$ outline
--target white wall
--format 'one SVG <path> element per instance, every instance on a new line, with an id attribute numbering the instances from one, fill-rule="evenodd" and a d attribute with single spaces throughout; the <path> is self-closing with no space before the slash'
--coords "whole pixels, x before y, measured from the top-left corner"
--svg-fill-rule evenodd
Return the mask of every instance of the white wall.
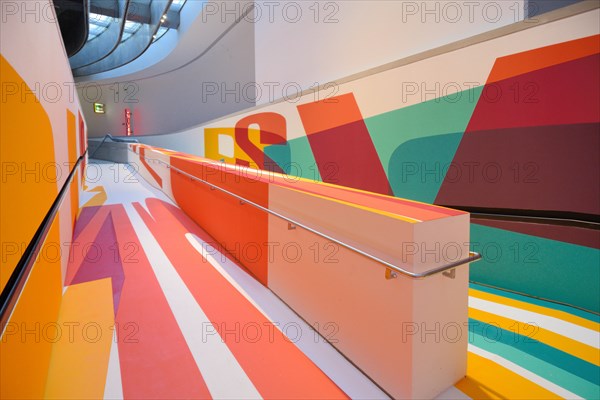
<path id="1" fill-rule="evenodd" d="M 134 113 L 134 131 L 136 135 L 163 134 L 181 131 L 219 117 L 260 104 L 264 104 L 328 82 L 518 21 L 523 18 L 523 0 L 505 1 L 486 0 L 478 2 L 461 1 L 431 2 L 374 0 L 342 1 L 290 1 L 276 2 L 243 0 L 224 2 L 206 1 L 203 13 L 181 33 L 177 47 L 166 58 L 146 69 L 131 74 L 131 68 L 122 69 L 123 76 L 115 78 L 114 73 L 81 79 L 78 85 L 89 126 L 90 136 L 100 136 L 106 133 L 124 134 L 124 110 L 129 107 Z M 106 115 L 94 115 L 92 107 L 94 101 L 106 103 Z M 253 2 L 256 9 L 229 31 L 225 33 Z M 126 94 L 137 103 L 125 103 Z M 209 48 L 208 52 L 198 59 L 193 59 Z M 225 90 L 233 90 L 236 94 L 227 94 Z M 131 90 L 125 94 L 125 85 Z"/>
<path id="2" fill-rule="evenodd" d="M 297 1 L 270 2 L 261 0 L 256 2 L 255 18 L 256 62 L 256 80 L 262 88 L 278 85 L 274 92 L 276 99 L 293 94 L 295 88 L 307 89 L 434 48 L 523 20 L 523 0 L 505 1 L 397 1 L 375 0 L 303 2 Z M 268 93 L 266 89 L 257 104 L 269 103 Z"/>

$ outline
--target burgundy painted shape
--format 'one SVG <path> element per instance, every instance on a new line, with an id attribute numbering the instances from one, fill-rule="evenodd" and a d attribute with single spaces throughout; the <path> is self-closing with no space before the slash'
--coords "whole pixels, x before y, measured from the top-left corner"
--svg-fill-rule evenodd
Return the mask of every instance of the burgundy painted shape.
<path id="1" fill-rule="evenodd" d="M 600 139 L 598 123 L 570 125 L 529 127 L 474 132 L 464 135 L 436 199 L 434 203 L 449 206 L 557 211 L 600 215 L 600 172 L 598 166 L 600 162 Z"/>

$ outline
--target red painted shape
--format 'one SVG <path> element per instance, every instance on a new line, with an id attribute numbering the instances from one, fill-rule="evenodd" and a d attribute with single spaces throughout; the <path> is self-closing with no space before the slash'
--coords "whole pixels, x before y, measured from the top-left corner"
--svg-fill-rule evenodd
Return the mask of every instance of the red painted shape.
<path id="1" fill-rule="evenodd" d="M 275 399 L 287 398 L 308 399 L 338 399 L 347 397 L 307 356 L 277 330 L 274 325 L 222 276 L 185 238 L 186 233 L 192 233 L 208 243 L 215 243 L 213 239 L 178 208 L 157 199 L 147 199 L 146 203 L 149 213 L 139 204 L 134 205 L 198 303 L 202 308 L 257 389 L 264 398 Z"/>
<path id="2" fill-rule="evenodd" d="M 594 55 L 520 75 L 485 86 L 466 130 L 466 134 L 484 130 L 508 128 L 591 123 L 600 121 L 600 98 L 599 94 L 600 80 L 600 54 Z"/>
<path id="3" fill-rule="evenodd" d="M 111 211 L 118 243 L 122 245 L 129 244 L 134 252 L 121 251 L 120 255 L 125 278 L 116 320 L 118 327 L 118 348 L 124 398 L 137 399 L 166 399 L 211 398 L 210 394 L 156 278 L 149 261 L 140 244 L 137 236 L 123 206 L 119 205 Z"/>
<path id="4" fill-rule="evenodd" d="M 268 254 L 262 254 L 258 257 L 243 250 L 256 243 L 263 243 L 268 241 L 268 214 L 250 205 L 240 203 L 240 201 L 227 194 L 217 190 L 211 190 L 207 185 L 193 181 L 171 169 L 171 186 L 177 204 L 199 225 L 203 228 L 229 251 L 231 255 L 243 265 L 262 283 L 266 286 L 268 282 Z M 251 176 L 245 176 L 224 168 L 219 168 L 214 164 L 199 162 L 171 156 L 171 165 L 192 175 L 198 177 L 263 206 L 268 208 L 268 183 Z"/>
<path id="5" fill-rule="evenodd" d="M 285 144 L 287 140 L 286 125 L 286 120 L 282 115 L 270 112 L 265 112 L 251 115 L 241 119 L 236 123 L 235 130 L 235 139 L 237 144 L 257 165 L 257 169 L 267 170 L 280 173 L 284 171 L 269 157 L 249 139 L 249 133 L 250 125 L 257 124 L 260 129 L 260 143 L 265 144 Z M 250 166 L 246 160 L 236 159 L 236 164 Z"/>
<path id="6" fill-rule="evenodd" d="M 130 136 L 132 135 L 131 120 L 132 115 L 130 110 L 131 109 L 127 108 L 125 110 L 125 118 L 126 132 L 126 136 Z"/>
<path id="7" fill-rule="evenodd" d="M 329 99 L 298 106 L 298 110 L 323 181 L 373 192 L 391 195 L 392 191 L 385 172 L 353 94 L 351 93 Z"/>
<path id="8" fill-rule="evenodd" d="M 145 158 L 146 153 L 144 147 L 140 147 L 140 155 L 139 159 L 142 164 L 147 170 L 155 180 L 162 189 L 162 179 L 153 169 L 147 162 Z"/>

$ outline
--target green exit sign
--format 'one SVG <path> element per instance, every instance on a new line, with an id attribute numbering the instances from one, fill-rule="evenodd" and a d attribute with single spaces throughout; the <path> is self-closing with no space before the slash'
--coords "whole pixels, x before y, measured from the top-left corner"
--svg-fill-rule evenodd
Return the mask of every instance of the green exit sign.
<path id="1" fill-rule="evenodd" d="M 104 106 L 106 106 L 102 103 L 94 103 L 94 111 L 95 113 L 104 114 L 105 112 Z"/>

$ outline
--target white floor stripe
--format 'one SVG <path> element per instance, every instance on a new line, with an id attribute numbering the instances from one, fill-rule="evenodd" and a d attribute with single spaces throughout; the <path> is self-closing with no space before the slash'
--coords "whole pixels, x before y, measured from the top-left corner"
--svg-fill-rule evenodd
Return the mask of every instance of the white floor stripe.
<path id="1" fill-rule="evenodd" d="M 566 399 L 582 399 L 581 397 L 561 387 L 506 359 L 500 356 L 470 344 L 468 346 L 468 350 L 473 353 L 488 359 L 504 367 L 538 385 Z"/>
<path id="2" fill-rule="evenodd" d="M 436 400 L 471 400 L 471 398 L 464 393 L 455 387 L 453 386 L 441 394 L 437 397 L 436 396 Z"/>
<path id="3" fill-rule="evenodd" d="M 116 329 L 113 332 L 113 339 L 110 352 L 106 383 L 105 387 L 104 396 L 104 400 L 116 400 L 123 399 L 122 381 L 121 377 L 119 357 L 117 338 L 116 333 Z"/>
<path id="4" fill-rule="evenodd" d="M 154 272 L 200 371 L 213 398 L 238 400 L 239 399 L 259 399 L 261 396 L 219 335 L 207 335 L 203 334 L 210 327 L 212 333 L 214 328 L 208 318 L 194 298 L 170 261 L 162 250 L 159 244 L 131 204 L 123 204 L 141 244 L 149 260 Z"/>
<path id="5" fill-rule="evenodd" d="M 534 323 L 541 328 L 548 330 L 573 339 L 598 349 L 600 346 L 600 333 L 567 321 L 526 310 L 489 301 L 470 296 L 469 303 L 470 307 L 526 323 Z"/>
<path id="6" fill-rule="evenodd" d="M 215 269 L 224 277 L 262 313 L 266 318 L 282 327 L 289 323 L 299 327 L 303 335 L 294 343 L 305 354 L 352 399 L 388 399 L 388 396 L 359 370 L 345 359 L 334 347 L 327 342 L 268 289 L 247 273 L 216 249 L 192 233 L 187 233 L 186 238 L 195 249 L 212 264 Z"/>
<path id="7" fill-rule="evenodd" d="M 103 205 L 122 204 L 129 204 L 133 202 L 138 202 L 146 209 L 145 198 L 157 198 L 170 204 L 174 204 L 172 200 L 161 191 L 148 183 L 131 165 L 124 164 L 100 163 L 93 165 L 87 175 L 88 179 L 87 184 L 90 189 L 100 185 L 104 186 L 107 198 Z M 96 192 L 89 192 L 90 198 L 96 195 Z"/>

